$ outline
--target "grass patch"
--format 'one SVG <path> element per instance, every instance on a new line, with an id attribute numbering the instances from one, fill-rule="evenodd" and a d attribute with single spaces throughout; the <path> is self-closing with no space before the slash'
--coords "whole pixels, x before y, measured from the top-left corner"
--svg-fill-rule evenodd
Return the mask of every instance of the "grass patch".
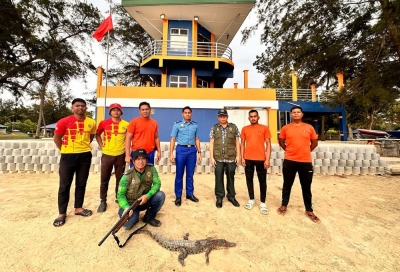
<path id="1" fill-rule="evenodd" d="M 28 134 L 21 132 L 14 132 L 11 134 L 7 134 L 1 133 L 0 136 L 0 140 L 7 140 L 24 139 L 36 139 L 33 137 L 29 137 Z"/>

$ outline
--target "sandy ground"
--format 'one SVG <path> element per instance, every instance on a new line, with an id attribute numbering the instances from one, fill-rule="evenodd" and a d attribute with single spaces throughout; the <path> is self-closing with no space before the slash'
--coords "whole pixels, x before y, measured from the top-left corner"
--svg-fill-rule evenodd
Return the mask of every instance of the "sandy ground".
<path id="1" fill-rule="evenodd" d="M 210 264 L 206 267 L 204 253 L 187 256 L 185 268 L 178 263 L 178 252 L 167 251 L 145 234 L 134 235 L 124 248 L 119 249 L 111 235 L 100 248 L 97 244 L 117 220 L 116 207 L 111 189 L 109 193 L 108 210 L 101 214 L 97 213 L 99 186 L 99 174 L 90 174 L 84 207 L 94 210 L 93 216 L 86 218 L 73 215 L 73 193 L 70 202 L 66 224 L 58 229 L 51 225 L 58 213 L 57 206 L 58 174 L 1 174 L 0 199 L 0 236 L 1 242 L 0 271 L 213 271 L 397 271 L 400 265 L 400 217 L 399 199 L 400 177 L 390 176 L 359 176 L 355 177 L 319 176 L 314 177 L 313 189 L 315 214 L 321 218 L 321 224 L 312 223 L 305 215 L 298 180 L 294 185 L 288 211 L 285 216 L 277 215 L 276 210 L 280 203 L 282 176 L 272 174 L 268 180 L 267 204 L 270 211 L 269 215 L 260 214 L 258 206 L 249 211 L 243 207 L 248 198 L 244 175 L 237 175 L 236 180 L 237 199 L 242 207 L 235 207 L 225 199 L 221 210 L 215 207 L 213 175 L 195 175 L 195 195 L 201 200 L 197 204 L 184 199 L 181 208 L 174 205 L 173 181 L 174 175 L 162 175 L 162 189 L 167 195 L 166 201 L 158 217 L 162 224 L 161 228 L 145 227 L 173 239 L 180 239 L 185 233 L 190 232 L 189 239 L 201 239 L 207 237 L 224 238 L 238 244 L 233 248 L 211 251 Z M 117 234 L 124 241 L 129 232 L 123 229 Z M 260 195 L 256 181 L 256 199 Z"/>

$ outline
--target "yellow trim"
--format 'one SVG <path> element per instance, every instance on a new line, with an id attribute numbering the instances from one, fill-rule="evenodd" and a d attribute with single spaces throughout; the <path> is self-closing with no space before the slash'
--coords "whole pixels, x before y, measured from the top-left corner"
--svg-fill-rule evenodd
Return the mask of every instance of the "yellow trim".
<path id="1" fill-rule="evenodd" d="M 195 57 L 196 57 L 197 53 L 197 43 L 198 29 L 198 25 L 197 21 L 192 21 L 192 48 L 192 56 Z"/>
<path id="2" fill-rule="evenodd" d="M 167 84 L 166 86 L 167 80 L 167 68 L 164 68 L 163 70 L 162 68 L 161 84 L 161 88 L 166 88 Z"/>
<path id="3" fill-rule="evenodd" d="M 108 86 L 107 91 L 107 98 L 138 98 L 149 99 L 186 99 L 209 100 L 249 100 L 249 90 L 242 89 L 224 88 L 218 89 L 218 92 L 211 88 L 177 88 L 161 86 L 157 88 L 153 87 L 143 87 L 121 86 L 122 87 L 114 86 Z M 260 89 L 251 89 L 251 100 L 257 100 L 255 101 L 263 100 L 276 101 L 275 89 Z M 103 98 L 105 86 L 102 86 L 99 96 L 96 98 Z M 166 84 L 166 72 L 164 77 L 163 73 L 162 84 Z"/>
<path id="4" fill-rule="evenodd" d="M 250 70 L 246 70 L 242 71 L 244 72 L 244 89 L 248 89 L 248 71 Z"/>
<path id="5" fill-rule="evenodd" d="M 195 72 L 195 68 L 192 68 L 192 88 L 198 87 L 197 86 L 197 77 Z"/>
<path id="6" fill-rule="evenodd" d="M 103 70 L 103 69 L 100 65 L 97 69 L 97 82 L 96 95 L 99 96 L 101 86 L 102 86 Z"/>
<path id="7" fill-rule="evenodd" d="M 296 71 L 292 71 L 291 73 L 292 77 L 292 97 L 293 101 L 297 101 L 297 76 L 295 72 Z"/>
<path id="8" fill-rule="evenodd" d="M 312 96 L 312 102 L 316 102 L 317 101 L 316 96 L 316 84 L 312 84 L 311 86 Z"/>
<path id="9" fill-rule="evenodd" d="M 163 67 L 163 60 L 165 59 L 161 58 L 159 60 L 159 67 Z"/>
<path id="10" fill-rule="evenodd" d="M 214 69 L 219 69 L 219 62 L 217 59 L 214 64 Z"/>
<path id="11" fill-rule="evenodd" d="M 169 40 L 168 39 L 168 19 L 163 19 L 163 41 L 165 41 Z M 167 43 L 162 42 L 162 55 L 167 55 Z"/>
<path id="12" fill-rule="evenodd" d="M 104 106 L 97 106 L 96 121 L 98 125 L 101 121 L 105 120 L 104 119 L 104 115 L 105 117 L 104 110 Z"/>
<path id="13" fill-rule="evenodd" d="M 277 128 L 278 126 L 277 122 L 278 110 L 274 109 L 268 108 L 268 126 L 270 130 L 271 136 L 271 143 L 278 143 L 278 138 L 277 134 L 278 132 Z"/>
<path id="14" fill-rule="evenodd" d="M 140 66 L 143 66 L 154 59 L 174 60 L 189 61 L 194 61 L 213 62 L 211 61 L 218 62 L 224 62 L 234 66 L 234 64 L 231 60 L 223 58 L 215 58 L 195 57 L 175 56 L 168 56 L 152 55 L 141 63 Z"/>

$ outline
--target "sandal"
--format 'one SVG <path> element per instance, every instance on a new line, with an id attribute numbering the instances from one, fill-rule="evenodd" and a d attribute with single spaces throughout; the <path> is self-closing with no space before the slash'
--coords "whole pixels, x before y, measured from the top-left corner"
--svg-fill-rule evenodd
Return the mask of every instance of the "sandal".
<path id="1" fill-rule="evenodd" d="M 59 227 L 64 225 L 65 224 L 66 216 L 67 215 L 62 215 L 64 216 L 59 217 L 54 220 L 53 225 L 55 227 Z"/>
<path id="2" fill-rule="evenodd" d="M 319 223 L 321 222 L 319 218 L 314 214 L 312 214 L 314 213 L 310 214 L 306 212 L 305 213 L 305 214 L 309 219 L 315 223 Z"/>
<path id="3" fill-rule="evenodd" d="M 251 210 L 255 205 L 255 200 L 254 202 L 250 200 L 245 204 L 244 208 L 245 208 L 249 210 Z"/>
<path id="4" fill-rule="evenodd" d="M 287 210 L 288 209 L 281 208 L 284 206 L 282 206 L 278 208 L 277 211 L 278 214 L 284 216 Z"/>
<path id="5" fill-rule="evenodd" d="M 265 203 L 261 203 L 260 206 L 260 213 L 265 215 L 268 214 L 268 210 L 266 205 Z"/>
<path id="6" fill-rule="evenodd" d="M 74 214 L 76 215 L 80 215 L 86 217 L 90 216 L 92 215 L 92 211 L 88 209 L 83 209 L 81 212 L 77 213 Z"/>

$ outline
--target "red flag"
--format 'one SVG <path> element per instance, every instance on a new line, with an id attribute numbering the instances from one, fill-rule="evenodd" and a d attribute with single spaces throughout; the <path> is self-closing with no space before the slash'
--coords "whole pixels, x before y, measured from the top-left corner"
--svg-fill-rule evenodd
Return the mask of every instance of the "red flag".
<path id="1" fill-rule="evenodd" d="M 112 30 L 113 30 L 113 25 L 111 13 L 100 25 L 97 30 L 96 30 L 92 36 L 99 42 L 102 40 L 106 33 Z"/>

